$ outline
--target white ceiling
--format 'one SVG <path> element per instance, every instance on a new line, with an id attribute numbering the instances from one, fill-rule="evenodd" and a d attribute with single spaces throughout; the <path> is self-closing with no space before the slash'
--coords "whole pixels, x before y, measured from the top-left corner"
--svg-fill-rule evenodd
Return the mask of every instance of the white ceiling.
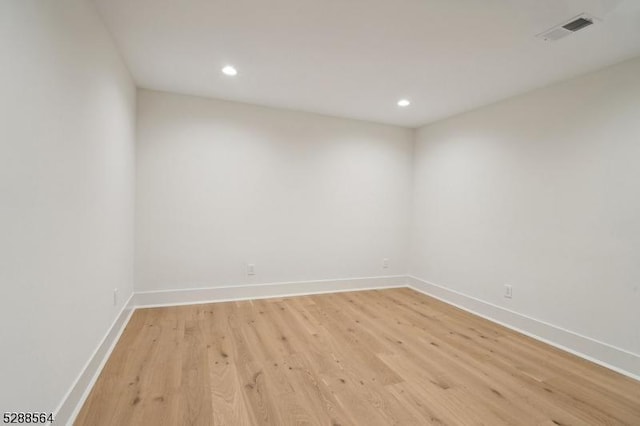
<path id="1" fill-rule="evenodd" d="M 96 0 L 101 13 L 114 36 L 137 83 L 140 87 L 341 116 L 414 127 L 617 62 L 640 54 L 640 0 L 195 0 Z M 557 42 L 546 42 L 534 36 L 583 12 L 600 17 L 603 21 Z M 220 69 L 226 64 L 235 65 L 240 73 L 235 77 L 222 76 Z M 405 109 L 395 106 L 399 98 L 409 98 L 413 104 Z"/>

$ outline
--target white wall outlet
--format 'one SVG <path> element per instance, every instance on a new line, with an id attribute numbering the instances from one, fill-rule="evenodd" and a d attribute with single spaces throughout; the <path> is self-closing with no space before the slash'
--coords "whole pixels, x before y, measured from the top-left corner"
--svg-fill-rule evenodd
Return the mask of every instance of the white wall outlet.
<path id="1" fill-rule="evenodd" d="M 247 275 L 251 276 L 256 274 L 255 271 L 255 265 L 253 264 L 248 264 L 247 267 Z"/>
<path id="2" fill-rule="evenodd" d="M 388 269 L 389 267 L 389 260 L 388 258 L 384 258 L 382 261 L 382 268 L 384 269 Z"/>
<path id="3" fill-rule="evenodd" d="M 118 302 L 118 289 L 116 288 L 114 288 L 113 295 L 113 305 L 116 306 L 117 306 Z"/>
<path id="4" fill-rule="evenodd" d="M 504 288 L 504 297 L 507 298 L 511 299 L 512 297 L 512 286 L 510 285 L 505 285 Z"/>

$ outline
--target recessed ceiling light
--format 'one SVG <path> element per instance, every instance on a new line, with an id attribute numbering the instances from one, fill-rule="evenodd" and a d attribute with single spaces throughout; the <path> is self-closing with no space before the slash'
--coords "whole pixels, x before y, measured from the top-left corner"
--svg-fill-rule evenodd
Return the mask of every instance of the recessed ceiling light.
<path id="1" fill-rule="evenodd" d="M 398 107 L 399 106 L 402 107 L 406 107 L 410 105 L 412 103 L 408 100 L 406 99 L 402 99 L 397 102 Z"/>
<path id="2" fill-rule="evenodd" d="M 223 66 L 222 71 L 223 73 L 228 76 L 234 76 L 238 74 L 238 72 L 235 67 L 228 65 L 224 67 Z"/>

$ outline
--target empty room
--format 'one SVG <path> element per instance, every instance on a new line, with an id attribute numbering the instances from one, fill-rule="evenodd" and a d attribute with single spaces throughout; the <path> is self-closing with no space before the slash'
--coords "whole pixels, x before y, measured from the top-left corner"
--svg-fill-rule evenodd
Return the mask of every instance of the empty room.
<path id="1" fill-rule="evenodd" d="M 92 426 L 273 425 L 381 426 L 386 425 L 640 425 L 640 0 L 0 0 L 0 411 L 3 423 Z"/>

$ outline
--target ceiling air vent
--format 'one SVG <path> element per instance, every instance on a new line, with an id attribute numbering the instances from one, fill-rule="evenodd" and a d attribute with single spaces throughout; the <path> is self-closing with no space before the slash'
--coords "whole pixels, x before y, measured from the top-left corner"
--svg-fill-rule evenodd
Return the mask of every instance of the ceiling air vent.
<path id="1" fill-rule="evenodd" d="M 599 21 L 599 19 L 587 14 L 582 14 L 566 22 L 556 26 L 536 36 L 536 37 L 544 39 L 546 41 L 556 41 L 594 24 Z"/>
<path id="2" fill-rule="evenodd" d="M 593 24 L 593 20 L 587 18 L 581 17 L 580 17 L 562 26 L 565 29 L 574 32 Z"/>

